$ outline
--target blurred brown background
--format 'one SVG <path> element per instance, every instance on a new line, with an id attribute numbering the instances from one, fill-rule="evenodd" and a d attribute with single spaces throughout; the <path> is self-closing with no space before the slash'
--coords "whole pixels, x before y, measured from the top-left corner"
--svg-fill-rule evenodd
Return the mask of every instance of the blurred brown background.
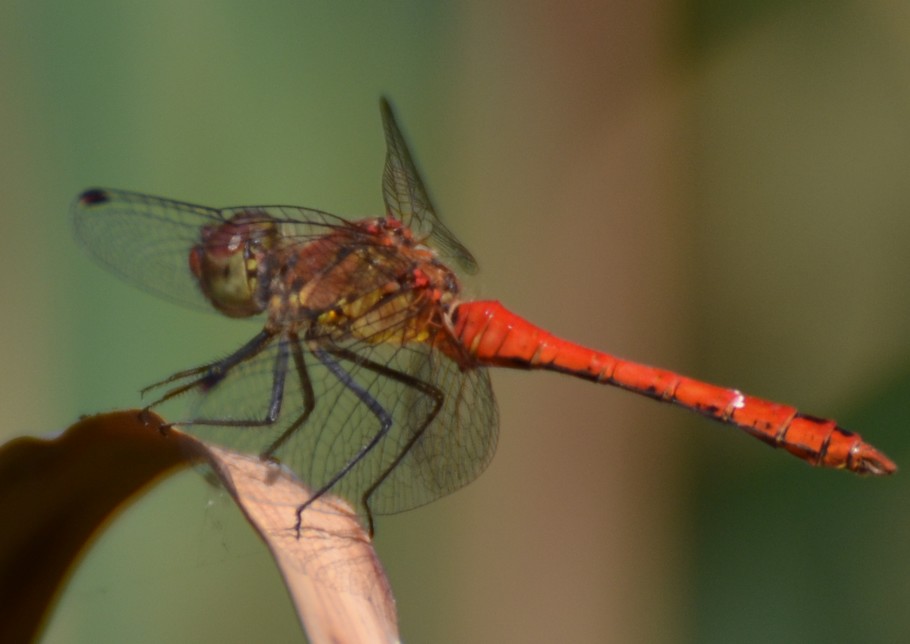
<path id="1" fill-rule="evenodd" d="M 208 204 L 293 203 L 358 217 L 379 212 L 383 146 L 377 103 L 380 93 L 390 96 L 444 219 L 477 256 L 484 270 L 467 284 L 473 296 L 495 298 L 556 333 L 623 356 L 672 368 L 840 419 L 908 468 L 910 275 L 910 8 L 894 0 L 802 2 L 419 3 L 327 7 L 322 3 L 28 2 L 14 0 L 0 5 L 0 271 L 1 437 L 56 431 L 82 413 L 137 405 L 139 388 L 178 370 L 226 353 L 255 332 L 255 326 L 181 309 L 123 284 L 90 262 L 72 239 L 66 207 L 83 188 L 100 184 Z M 812 469 L 727 428 L 627 394 L 551 374 L 495 373 L 502 418 L 500 449 L 489 470 L 467 489 L 428 507 L 378 521 L 378 544 L 398 597 L 405 642 L 767 642 L 898 641 L 910 638 L 907 475 L 880 482 Z M 300 632 L 273 565 L 227 504 L 191 471 L 159 486 L 111 525 L 75 575 L 46 635 L 50 642 L 293 641 Z"/>

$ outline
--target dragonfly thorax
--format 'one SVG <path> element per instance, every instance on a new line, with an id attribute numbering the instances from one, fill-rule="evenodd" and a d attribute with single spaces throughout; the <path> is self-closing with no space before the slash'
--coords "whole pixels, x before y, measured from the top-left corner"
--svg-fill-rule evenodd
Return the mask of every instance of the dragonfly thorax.
<path id="1" fill-rule="evenodd" d="M 201 242 L 191 249 L 189 257 L 190 268 L 205 296 L 217 310 L 231 317 L 247 317 L 260 313 L 266 308 L 272 269 L 269 259 L 279 233 L 277 223 L 266 215 L 254 212 L 245 212 L 232 217 L 227 223 L 201 227 Z"/>
<path id="2" fill-rule="evenodd" d="M 305 243 L 285 246 L 277 253 L 268 309 L 269 323 L 272 328 L 308 329 L 311 336 L 331 336 L 337 341 L 355 339 L 371 343 L 393 343 L 424 342 L 448 325 L 448 309 L 456 299 L 461 287 L 455 274 L 439 260 L 435 251 L 415 239 L 409 228 L 394 218 L 376 218 L 346 223 L 328 234 L 317 237 Z"/>

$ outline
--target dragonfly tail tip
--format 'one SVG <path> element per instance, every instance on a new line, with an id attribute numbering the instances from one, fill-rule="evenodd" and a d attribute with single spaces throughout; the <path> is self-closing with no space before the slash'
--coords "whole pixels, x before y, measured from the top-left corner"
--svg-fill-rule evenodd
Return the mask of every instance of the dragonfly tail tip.
<path id="1" fill-rule="evenodd" d="M 898 469 L 895 463 L 878 450 L 867 444 L 862 444 L 858 450 L 853 453 L 851 460 L 853 463 L 852 469 L 858 473 L 874 476 L 884 476 L 894 474 Z"/>

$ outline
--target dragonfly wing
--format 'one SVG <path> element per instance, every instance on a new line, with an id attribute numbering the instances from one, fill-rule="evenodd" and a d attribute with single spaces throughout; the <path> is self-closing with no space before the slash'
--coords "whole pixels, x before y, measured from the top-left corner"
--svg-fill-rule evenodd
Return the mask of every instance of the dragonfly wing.
<path id="1" fill-rule="evenodd" d="M 224 221 L 217 210 L 196 205 L 129 192 L 105 189 L 93 189 L 85 192 L 75 201 L 71 209 L 77 238 L 101 264 L 129 282 L 167 299 L 197 308 L 212 310 L 196 285 L 189 270 L 189 250 L 198 242 L 201 226 Z"/>
<path id="2" fill-rule="evenodd" d="M 424 393 L 364 364 L 338 359 L 347 376 L 393 419 L 388 433 L 331 490 L 357 505 L 391 467 L 391 472 L 367 500 L 373 513 L 385 514 L 399 512 L 431 502 L 454 491 L 475 479 L 492 459 L 498 433 L 498 416 L 486 369 L 460 370 L 456 364 L 422 344 L 399 347 L 379 344 L 371 349 L 360 347 L 359 356 L 402 373 L 414 370 L 413 376 L 437 388 L 445 397 L 439 413 L 430 420 L 435 401 Z M 277 340 L 252 358 L 237 365 L 210 389 L 198 389 L 161 407 L 179 425 L 181 420 L 257 421 L 265 418 L 279 367 L 284 382 L 280 418 L 271 426 L 192 425 L 186 429 L 199 437 L 241 451 L 260 454 L 300 418 L 306 409 L 306 382 L 312 383 L 315 405 L 305 423 L 301 424 L 273 455 L 315 490 L 323 486 L 347 466 L 380 431 L 380 421 L 352 388 L 325 368 L 301 343 L 297 358 L 285 339 Z M 285 348 L 290 357 L 285 363 L 276 358 Z M 298 357 L 306 365 L 302 374 L 296 362 Z M 178 411 L 174 406 L 189 403 Z"/>
<path id="3" fill-rule="evenodd" d="M 390 103 L 384 98 L 380 101 L 387 148 L 386 162 L 383 177 L 383 191 L 386 208 L 419 235 L 426 234 L 445 260 L 453 259 L 466 271 L 472 273 L 477 270 L 477 263 L 471 254 L 440 221 L 411 155 L 406 142 L 397 124 Z"/>
<path id="4" fill-rule="evenodd" d="M 287 206 L 247 206 L 218 209 L 137 193 L 110 189 L 91 189 L 79 196 L 71 208 L 77 238 L 101 264 L 125 280 L 166 299 L 198 309 L 213 311 L 212 307 L 198 287 L 189 267 L 190 249 L 200 242 L 202 226 L 221 224 L 240 213 L 261 213 L 263 217 L 280 221 L 282 238 L 288 243 L 295 243 L 326 232 L 327 228 L 344 224 L 343 220 L 330 214 L 310 209 Z"/>
<path id="5" fill-rule="evenodd" d="M 183 421 L 198 421 L 185 428 L 198 437 L 244 452 L 261 454 L 306 414 L 308 399 L 315 403 L 307 416 L 273 455 L 313 489 L 320 489 L 346 468 L 381 431 L 380 417 L 354 389 L 362 391 L 392 419 L 388 432 L 331 489 L 357 505 L 375 487 L 368 500 L 372 513 L 387 514 L 411 509 L 451 493 L 475 479 L 493 458 L 498 432 L 498 417 L 487 369 L 460 369 L 456 363 L 426 344 L 413 343 L 403 346 L 352 342 L 342 346 L 329 340 L 311 340 L 331 354 L 346 374 L 342 380 L 307 350 L 306 344 L 289 337 L 278 338 L 254 356 L 235 365 L 216 383 L 194 389 L 161 405 L 159 411 L 178 425 Z M 276 423 L 252 426 L 265 418 L 276 391 L 280 392 L 281 410 Z M 426 393 L 433 389 L 442 395 L 443 405 L 433 417 L 436 399 Z M 161 387 L 180 386 L 187 381 L 175 380 Z M 389 370 L 402 374 L 402 378 L 389 377 Z M 283 383 L 283 388 L 275 389 L 276 378 Z M 420 388 L 407 383 L 420 382 Z"/>
<path id="6" fill-rule="evenodd" d="M 400 399 L 396 420 L 399 424 L 397 434 L 390 439 L 388 449 L 402 449 L 407 441 L 416 438 L 407 453 L 369 499 L 370 508 L 380 514 L 396 513 L 431 502 L 463 487 L 478 477 L 492 460 L 498 440 L 498 413 L 487 369 L 482 368 L 462 370 L 457 364 L 429 346 L 419 345 L 411 349 L 408 356 L 401 356 L 411 362 L 409 370 L 414 377 L 433 386 L 445 396 L 442 408 L 420 434 L 416 435 L 434 409 L 434 400 L 415 389 L 406 389 Z"/>
<path id="7" fill-rule="evenodd" d="M 498 414 L 486 369 L 461 370 L 456 363 L 426 344 L 412 343 L 402 346 L 383 344 L 367 346 L 354 342 L 344 348 L 357 360 L 342 359 L 338 361 L 353 381 L 392 418 L 389 432 L 331 490 L 358 504 L 368 492 L 367 503 L 374 514 L 390 514 L 412 509 L 452 493 L 477 478 L 492 459 L 498 437 Z M 313 485 L 321 485 L 342 469 L 380 430 L 380 420 L 346 384 L 317 366 L 311 369 L 317 403 L 311 420 L 289 442 L 285 455 L 278 456 Z M 377 364 L 437 390 L 443 397 L 442 407 L 432 417 L 435 401 L 427 392 L 370 367 Z"/>

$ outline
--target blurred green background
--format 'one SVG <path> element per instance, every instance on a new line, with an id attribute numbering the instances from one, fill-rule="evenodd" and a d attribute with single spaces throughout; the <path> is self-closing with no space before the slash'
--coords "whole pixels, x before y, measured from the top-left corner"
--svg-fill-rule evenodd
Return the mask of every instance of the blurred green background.
<path id="1" fill-rule="evenodd" d="M 910 371 L 910 181 L 910 6 L 892 0 L 537 3 L 81 2 L 8 0 L 0 6 L 0 250 L 1 438 L 60 430 L 79 414 L 137 405 L 139 388 L 175 371 L 226 353 L 255 332 L 255 326 L 181 309 L 123 284 L 92 263 L 73 241 L 66 207 L 83 188 L 99 184 L 208 204 L 293 203 L 353 216 L 379 213 L 383 143 L 376 99 L 390 95 L 444 219 L 476 255 L 484 271 L 468 283 L 470 294 L 494 298 L 565 337 L 839 418 L 907 468 Z M 378 545 L 398 598 L 403 639 L 412 642 L 853 642 L 910 640 L 910 485 L 905 471 L 886 481 L 812 469 L 729 429 L 631 395 L 548 374 L 495 373 L 502 420 L 499 454 L 475 485 L 423 509 L 378 520 Z M 296 641 L 300 631 L 273 564 L 226 502 L 189 471 L 155 488 L 112 524 L 77 570 L 46 633 L 47 642 Z"/>

